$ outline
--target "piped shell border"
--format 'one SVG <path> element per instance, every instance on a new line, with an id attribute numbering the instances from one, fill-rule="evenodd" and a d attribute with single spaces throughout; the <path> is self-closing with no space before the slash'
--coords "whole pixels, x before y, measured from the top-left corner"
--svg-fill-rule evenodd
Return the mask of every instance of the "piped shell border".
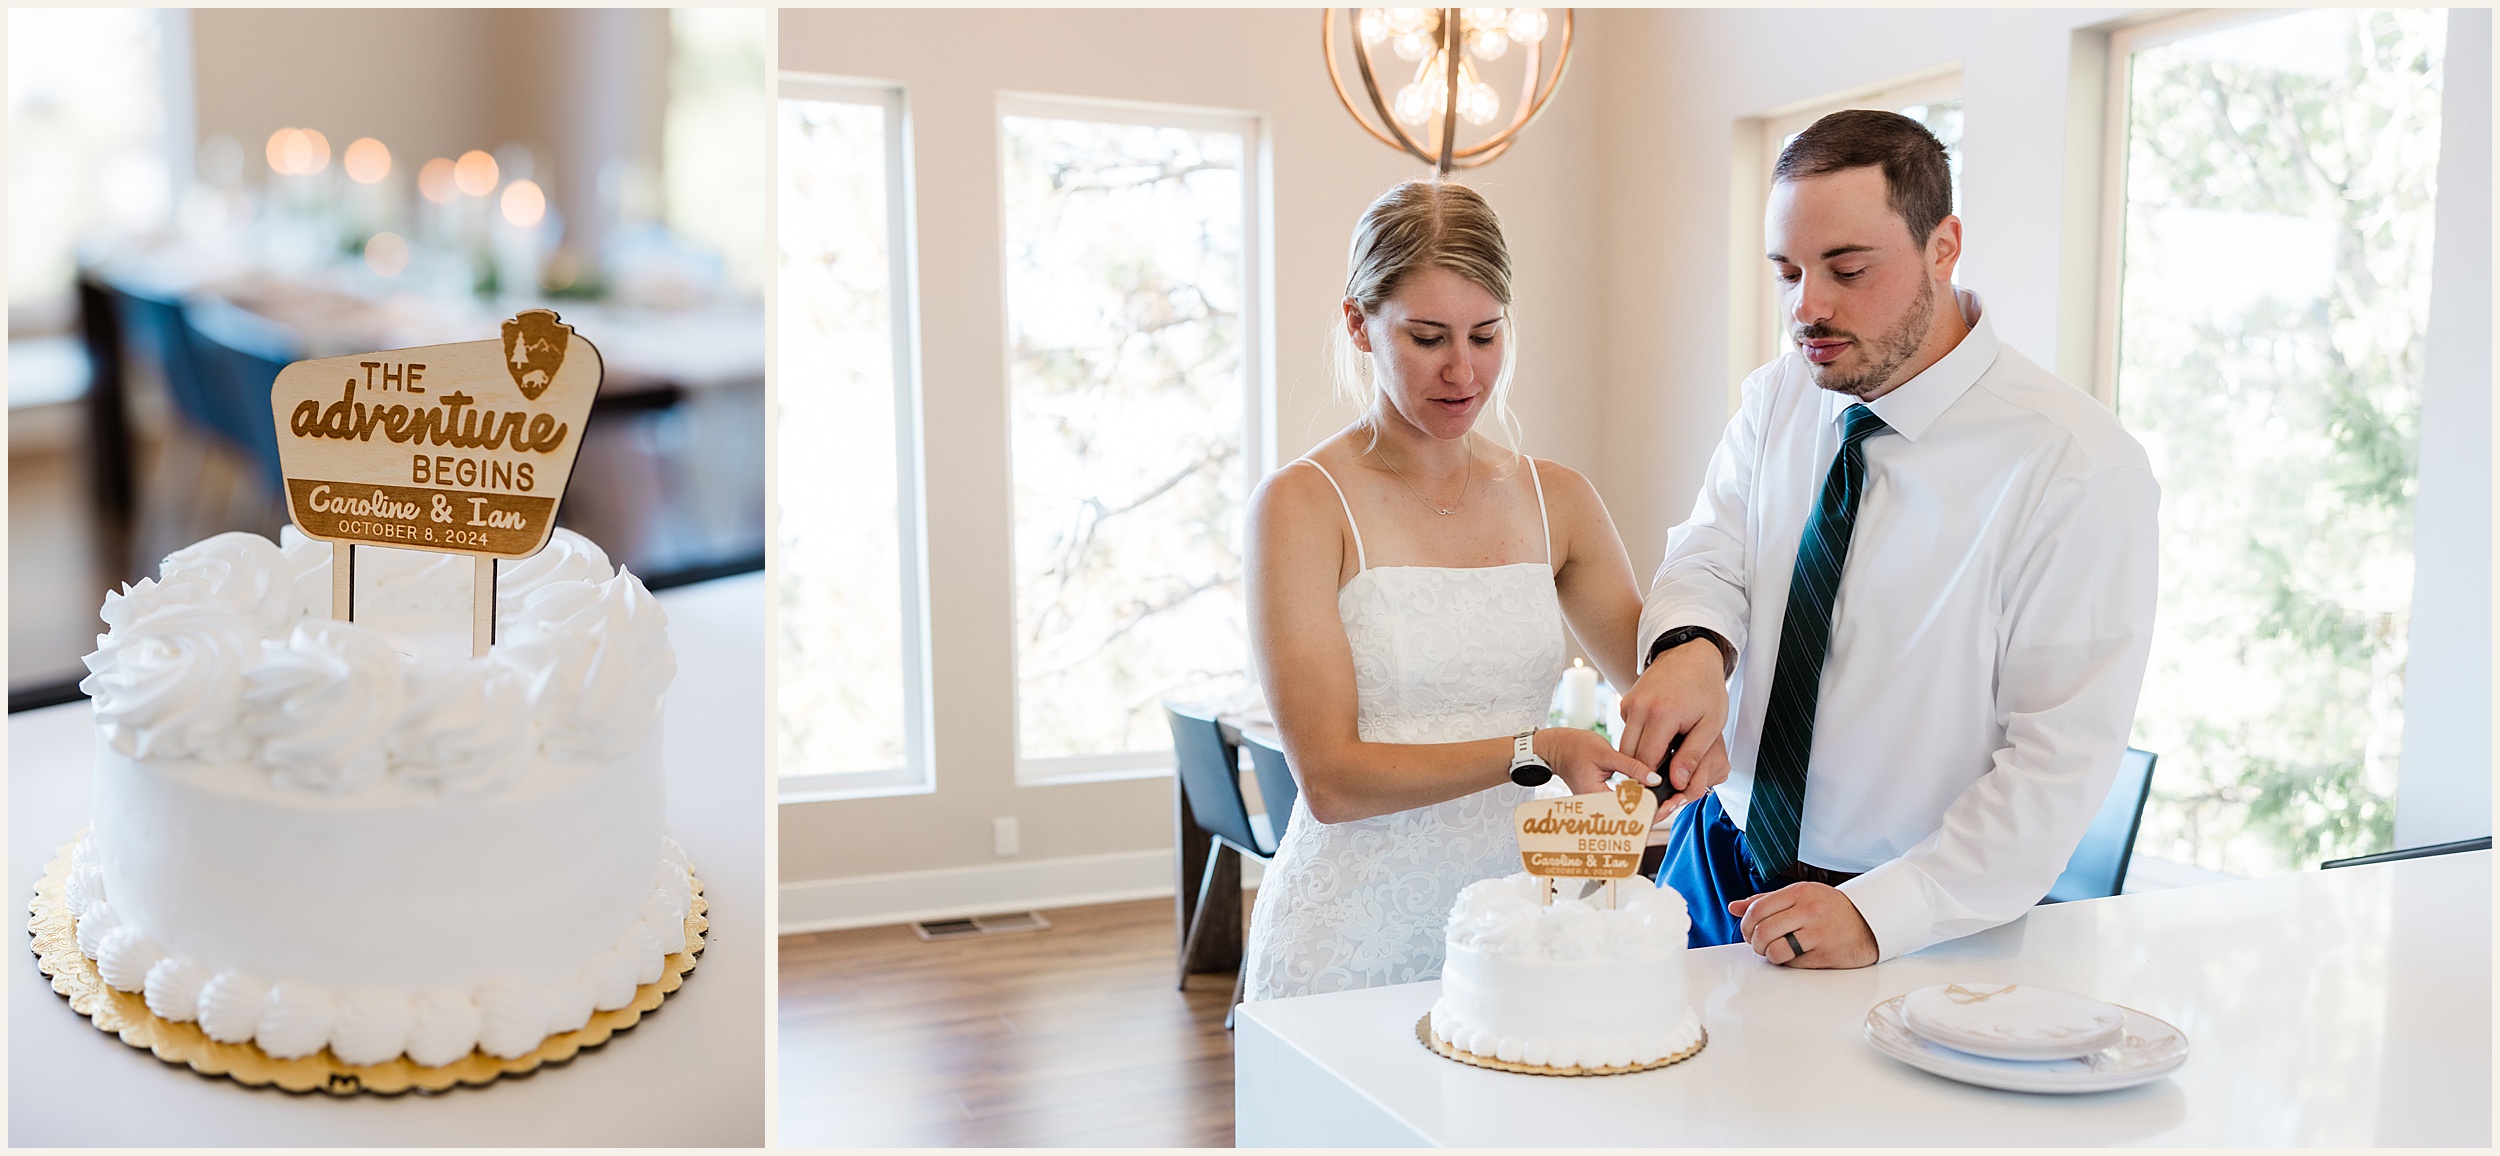
<path id="1" fill-rule="evenodd" d="M 700 879 L 694 879 L 682 949 L 666 956 L 660 980 L 638 986 L 633 1001 L 623 1008 L 595 1012 L 583 1028 L 547 1037 L 535 1050 L 508 1061 L 476 1050 L 448 1065 L 426 1068 L 403 1056 L 381 1064 L 350 1066 L 327 1050 L 288 1060 L 273 1059 L 252 1043 L 228 1044 L 210 1040 L 196 1022 L 167 1021 L 149 1011 L 143 994 L 117 991 L 104 983 L 95 963 L 79 951 L 65 895 L 71 857 L 83 829 L 48 863 L 29 906 L 31 948 L 52 987 L 97 1028 L 170 1064 L 185 1065 L 204 1076 L 228 1078 L 249 1087 L 273 1086 L 294 1093 L 324 1092 L 337 1096 L 445 1092 L 463 1086 L 479 1087 L 566 1061 L 632 1027 L 683 986 L 705 946 L 708 907 Z"/>
<path id="2" fill-rule="evenodd" d="M 1428 1049 L 1445 1058 L 1472 1066 L 1522 1074 L 1562 1077 L 1606 1076 L 1627 1074 L 1661 1068 L 1681 1062 L 1698 1054 L 1707 1046 L 1709 1036 L 1705 1025 L 1697 1041 L 1686 1049 L 1653 1062 L 1611 1067 L 1571 1067 L 1561 1068 L 1507 1061 L 1463 1051 L 1434 1034 L 1431 1024 L 1431 1015 L 1427 1013 L 1417 1021 L 1415 1030 L 1418 1041 Z"/>

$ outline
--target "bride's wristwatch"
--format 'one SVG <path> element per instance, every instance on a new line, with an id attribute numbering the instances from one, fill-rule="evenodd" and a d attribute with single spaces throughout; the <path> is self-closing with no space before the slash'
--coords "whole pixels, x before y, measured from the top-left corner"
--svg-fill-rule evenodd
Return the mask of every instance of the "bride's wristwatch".
<path id="1" fill-rule="evenodd" d="M 1532 740 L 1536 727 L 1517 734 L 1514 739 L 1514 755 L 1508 772 L 1512 781 L 1520 785 L 1533 787 L 1543 784 L 1553 778 L 1553 772 L 1549 764 L 1534 752 Z"/>

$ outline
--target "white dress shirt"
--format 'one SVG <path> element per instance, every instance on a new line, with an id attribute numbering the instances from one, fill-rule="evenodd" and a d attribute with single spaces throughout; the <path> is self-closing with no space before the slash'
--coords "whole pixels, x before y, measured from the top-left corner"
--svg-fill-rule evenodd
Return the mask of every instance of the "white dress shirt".
<path id="1" fill-rule="evenodd" d="M 2148 653 L 2155 604 L 2158 490 L 2145 453 L 2107 408 L 1999 342 L 1975 294 L 1956 294 L 1971 333 L 1933 366 L 1867 405 L 1891 427 L 1865 439 L 1866 483 L 1837 594 L 1815 720 L 1797 856 L 1806 864 L 1862 875 L 1841 885 L 1874 932 L 1883 959 L 2010 921 L 2038 901 L 2058 877 L 2111 786 L 2130 730 Z M 1733 823 L 1744 826 L 1797 547 L 1841 442 L 1841 413 L 1856 399 L 1817 387 L 1794 349 L 1747 377 L 1740 407 L 1715 451 L 1691 516 L 1674 530 L 1643 610 L 1640 653 L 1668 629 L 1693 624 L 1717 631 L 1737 647 L 1727 735 L 1731 777 L 1716 790 Z"/>

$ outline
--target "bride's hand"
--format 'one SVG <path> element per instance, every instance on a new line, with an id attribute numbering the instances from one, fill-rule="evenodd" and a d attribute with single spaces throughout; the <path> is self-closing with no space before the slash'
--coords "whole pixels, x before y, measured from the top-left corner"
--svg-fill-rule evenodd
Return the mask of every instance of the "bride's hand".
<path id="1" fill-rule="evenodd" d="M 1602 736 L 1593 731 L 1568 728 L 1545 728 L 1537 731 L 1532 740 L 1536 752 L 1571 789 L 1574 795 L 1606 791 L 1609 777 L 1614 774 L 1624 774 L 1654 789 L 1660 785 L 1659 775 L 1634 758 L 1618 751 Z"/>

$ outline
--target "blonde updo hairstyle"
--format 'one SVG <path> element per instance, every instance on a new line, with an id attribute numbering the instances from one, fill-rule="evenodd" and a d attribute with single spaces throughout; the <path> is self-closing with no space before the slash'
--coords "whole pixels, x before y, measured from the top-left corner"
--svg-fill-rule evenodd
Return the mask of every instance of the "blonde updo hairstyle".
<path id="1" fill-rule="evenodd" d="M 1349 250 L 1349 271 L 1345 291 L 1366 317 L 1374 316 L 1412 274 L 1434 266 L 1449 270 L 1480 286 L 1502 304 L 1504 339 L 1502 366 L 1487 401 L 1486 412 L 1493 418 L 1505 447 L 1515 450 L 1520 442 L 1520 426 L 1508 403 L 1518 342 L 1511 286 L 1511 262 L 1497 215 L 1479 193 L 1464 185 L 1434 178 L 1404 181 L 1373 201 L 1358 221 Z M 1375 406 L 1386 404 L 1373 373 L 1372 359 L 1355 346 L 1341 316 L 1333 328 L 1337 393 L 1369 421 Z"/>

